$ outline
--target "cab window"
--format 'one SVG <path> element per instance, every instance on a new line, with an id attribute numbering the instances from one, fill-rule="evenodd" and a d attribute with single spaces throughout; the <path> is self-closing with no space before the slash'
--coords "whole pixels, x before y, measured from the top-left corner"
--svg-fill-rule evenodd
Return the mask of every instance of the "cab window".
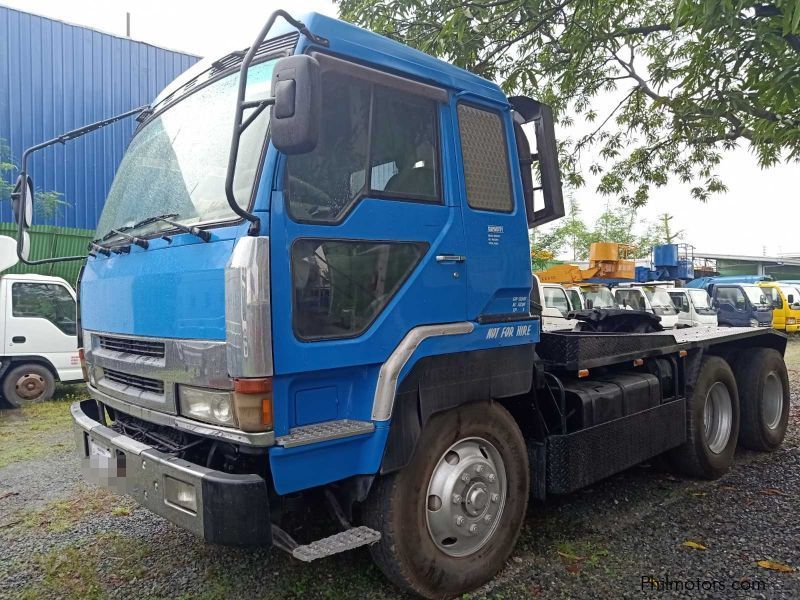
<path id="1" fill-rule="evenodd" d="M 545 287 L 543 291 L 545 307 L 558 309 L 561 313 L 565 317 L 570 310 L 570 306 L 564 290 L 557 288 Z"/>
<path id="2" fill-rule="evenodd" d="M 739 287 L 722 287 L 717 289 L 717 299 L 719 304 L 730 304 L 737 310 L 747 310 L 747 304 L 744 292 Z"/>
<path id="3" fill-rule="evenodd" d="M 312 152 L 286 157 L 285 192 L 289 215 L 295 220 L 322 224 L 340 222 L 362 196 L 368 195 L 381 198 L 439 202 L 438 183 L 438 132 L 437 105 L 435 101 L 333 71 L 328 71 L 322 75 L 323 101 L 319 142 Z"/>
<path id="4" fill-rule="evenodd" d="M 620 305 L 624 305 L 634 310 L 646 310 L 646 308 L 642 294 L 638 290 L 622 289 L 617 289 L 614 293 L 617 300 Z"/>
<path id="5" fill-rule="evenodd" d="M 57 284 L 30 282 L 14 282 L 12 286 L 12 316 L 23 318 L 36 318 L 48 320 L 66 335 L 76 335 L 76 305 L 72 296 L 64 286 Z"/>
<path id="6" fill-rule="evenodd" d="M 580 296 L 577 290 L 573 289 L 569 289 L 567 292 L 570 302 L 570 303 L 574 310 L 580 310 L 583 308 Z"/>

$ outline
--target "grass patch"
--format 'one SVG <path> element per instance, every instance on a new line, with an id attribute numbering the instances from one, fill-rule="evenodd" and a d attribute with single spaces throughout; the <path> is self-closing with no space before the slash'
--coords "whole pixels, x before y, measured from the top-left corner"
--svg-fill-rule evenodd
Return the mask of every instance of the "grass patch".
<path id="1" fill-rule="evenodd" d="M 71 403 L 88 397 L 85 386 L 81 385 L 59 385 L 52 401 L 34 404 L 21 409 L 0 410 L 0 469 L 10 464 L 38 458 L 55 453 L 71 446 L 71 419 L 69 408 Z"/>
<path id="2" fill-rule="evenodd" d="M 23 600 L 35 600 L 47 598 L 83 599 L 94 600 L 105 597 L 104 588 L 113 589 L 143 577 L 146 572 L 144 562 L 149 550 L 141 541 L 115 533 L 96 535 L 84 544 L 54 550 L 36 557 L 34 561 L 42 576 L 40 580 L 21 591 L 20 596 Z"/>
<path id="3" fill-rule="evenodd" d="M 110 512 L 115 516 L 123 517 L 129 515 L 134 502 L 127 498 L 122 498 L 105 489 L 85 487 L 73 496 L 67 499 L 54 501 L 37 510 L 28 512 L 22 519 L 21 526 L 54 532 L 59 532 L 67 530 L 89 515 L 101 512 Z"/>
<path id="4" fill-rule="evenodd" d="M 785 355 L 785 361 L 789 369 L 800 369 L 800 339 L 796 336 L 791 336 L 787 345 Z"/>

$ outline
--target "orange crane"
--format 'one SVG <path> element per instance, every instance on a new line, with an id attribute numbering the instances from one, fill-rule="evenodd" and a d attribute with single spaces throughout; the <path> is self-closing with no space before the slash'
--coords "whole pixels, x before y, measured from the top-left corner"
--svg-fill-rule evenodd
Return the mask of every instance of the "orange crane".
<path id="1" fill-rule="evenodd" d="M 590 245 L 589 260 L 589 267 L 585 269 L 569 264 L 554 265 L 546 270 L 535 272 L 541 283 L 550 283 L 569 284 L 582 283 L 592 279 L 635 279 L 635 261 L 633 257 L 634 246 L 612 242 L 595 242 Z"/>

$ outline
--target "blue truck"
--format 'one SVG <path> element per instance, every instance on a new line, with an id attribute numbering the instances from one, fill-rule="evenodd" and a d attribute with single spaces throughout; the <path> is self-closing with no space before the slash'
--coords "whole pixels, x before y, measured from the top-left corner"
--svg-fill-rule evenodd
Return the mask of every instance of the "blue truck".
<path id="1" fill-rule="evenodd" d="M 33 184 L 27 165 L 31 153 L 135 114 L 139 124 L 111 188 L 89 256 L 59 258 L 86 260 L 78 285 L 80 352 L 91 398 L 72 405 L 77 449 L 93 479 L 133 496 L 143 506 L 212 543 L 274 546 L 305 562 L 365 545 L 384 574 L 402 589 L 427 598 L 450 597 L 473 589 L 496 575 L 514 548 L 530 501 L 570 492 L 663 453 L 675 469 L 689 476 L 715 478 L 729 470 L 737 443 L 766 452 L 781 445 L 787 425 L 789 392 L 784 356 L 786 337 L 764 329 L 714 329 L 662 332 L 655 316 L 624 311 L 586 310 L 576 331 L 544 333 L 530 267 L 528 229 L 564 215 L 552 114 L 547 106 L 527 97 L 507 97 L 490 81 L 363 29 L 314 13 L 297 20 L 278 10 L 248 49 L 197 64 L 145 107 L 44 142 L 26 151 L 14 199 L 20 258 L 34 264 L 27 242 Z M 304 540 L 290 517 L 308 499 L 325 502 L 332 534 Z"/>
<path id="2" fill-rule="evenodd" d="M 687 287 L 705 289 L 711 298 L 713 306 L 718 310 L 718 322 L 720 326 L 729 327 L 771 327 L 773 323 L 773 305 L 763 289 L 756 284 L 763 280 L 764 276 L 722 276 L 718 277 L 703 277 L 688 282 Z"/>

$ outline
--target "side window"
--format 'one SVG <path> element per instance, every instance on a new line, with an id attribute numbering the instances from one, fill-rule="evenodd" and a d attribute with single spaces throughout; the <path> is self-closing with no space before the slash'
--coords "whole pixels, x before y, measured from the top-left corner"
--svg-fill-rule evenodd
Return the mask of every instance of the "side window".
<path id="1" fill-rule="evenodd" d="M 293 308 L 293 326 L 298 337 L 305 340 L 353 337 L 363 332 L 391 299 L 428 249 L 425 243 L 353 241 L 309 239 L 299 239 L 292 246 Z"/>
<path id="2" fill-rule="evenodd" d="M 746 310 L 746 300 L 743 291 L 739 288 L 719 288 L 718 293 L 718 301 L 721 303 L 728 303 L 734 306 L 738 310 Z"/>
<path id="3" fill-rule="evenodd" d="M 543 291 L 544 295 L 545 305 L 550 308 L 556 308 L 561 312 L 562 316 L 566 316 L 570 309 L 566 294 L 563 290 L 556 288 L 545 287 Z"/>
<path id="4" fill-rule="evenodd" d="M 500 114 L 460 103 L 457 110 L 461 140 L 461 145 L 468 206 L 475 209 L 510 213 L 513 209 L 513 199 L 511 191 L 508 154 L 505 129 Z"/>
<path id="5" fill-rule="evenodd" d="M 674 306 L 681 312 L 688 312 L 688 302 L 684 295 L 680 292 L 670 292 L 669 295 L 672 301 Z"/>
<path id="6" fill-rule="evenodd" d="M 363 192 L 373 191 L 375 196 L 438 202 L 438 133 L 437 106 L 435 101 L 381 86 L 336 72 L 329 71 L 322 75 L 323 102 L 319 142 L 313 152 L 287 157 L 285 194 L 289 213 L 294 220 L 333 223 L 340 221 Z"/>
<path id="7" fill-rule="evenodd" d="M 761 288 L 764 294 L 772 304 L 773 308 L 778 309 L 783 309 L 783 302 L 779 293 L 776 288 L 766 288 Z"/>
<path id="8" fill-rule="evenodd" d="M 65 334 L 76 335 L 76 305 L 74 300 L 67 290 L 63 285 L 28 282 L 14 282 L 12 286 L 12 313 L 13 317 L 30 318 L 41 318 L 49 321 Z"/>
<path id="9" fill-rule="evenodd" d="M 570 303 L 573 310 L 580 310 L 583 308 L 580 296 L 577 290 L 573 289 L 569 289 L 567 292 L 569 296 Z"/>

